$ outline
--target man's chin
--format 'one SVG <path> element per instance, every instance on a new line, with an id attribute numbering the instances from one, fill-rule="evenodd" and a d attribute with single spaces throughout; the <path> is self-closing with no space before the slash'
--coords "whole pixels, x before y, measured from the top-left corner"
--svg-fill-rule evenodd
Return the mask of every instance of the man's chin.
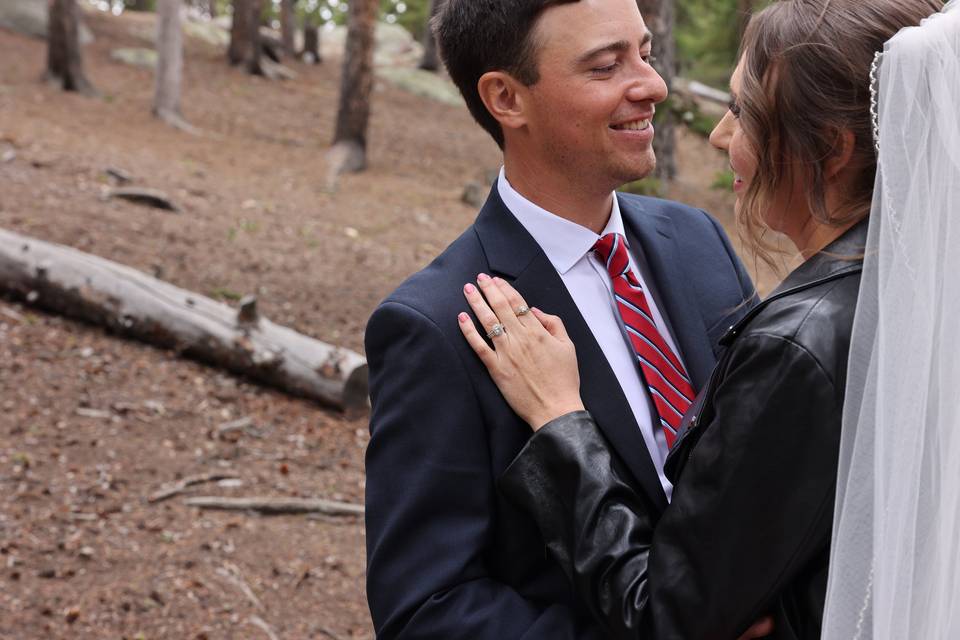
<path id="1" fill-rule="evenodd" d="M 654 175 L 657 166 L 655 158 L 651 158 L 650 160 L 641 164 L 636 164 L 629 168 L 621 172 L 619 177 L 621 184 L 627 184 L 639 181 Z"/>

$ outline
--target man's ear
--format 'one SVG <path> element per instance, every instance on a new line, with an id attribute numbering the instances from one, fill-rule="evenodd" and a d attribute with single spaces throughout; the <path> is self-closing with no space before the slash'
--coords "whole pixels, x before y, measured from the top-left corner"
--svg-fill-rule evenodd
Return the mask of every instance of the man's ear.
<path id="1" fill-rule="evenodd" d="M 482 75 L 478 82 L 478 89 L 480 97 L 489 112 L 499 123 L 505 129 L 517 129 L 527 124 L 524 99 L 524 87 L 512 76 L 502 71 L 491 71 Z"/>
<path id="2" fill-rule="evenodd" d="M 828 159 L 825 168 L 825 179 L 830 180 L 836 177 L 844 171 L 850 164 L 855 148 L 856 140 L 855 136 L 851 130 L 844 128 L 838 130 L 836 134 L 836 142 L 833 155 Z"/>

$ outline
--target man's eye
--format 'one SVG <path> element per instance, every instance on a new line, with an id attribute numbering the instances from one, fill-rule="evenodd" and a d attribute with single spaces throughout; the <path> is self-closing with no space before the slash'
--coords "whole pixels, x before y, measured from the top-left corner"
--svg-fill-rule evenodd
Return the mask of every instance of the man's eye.
<path id="1" fill-rule="evenodd" d="M 613 63 L 607 66 L 597 67 L 591 69 L 592 73 L 601 75 L 611 73 L 617 68 L 618 64 L 617 63 Z"/>
<path id="2" fill-rule="evenodd" d="M 657 57 L 656 57 L 652 55 L 641 56 L 643 60 L 646 64 L 651 65 L 657 61 Z"/>

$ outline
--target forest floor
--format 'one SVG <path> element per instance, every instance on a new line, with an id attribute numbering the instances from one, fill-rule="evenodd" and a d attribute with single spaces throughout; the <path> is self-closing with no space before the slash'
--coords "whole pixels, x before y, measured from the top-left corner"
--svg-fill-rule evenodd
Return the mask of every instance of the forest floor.
<path id="1" fill-rule="evenodd" d="M 183 639 L 267 638 L 261 621 L 283 639 L 372 637 L 364 592 L 364 532 L 358 518 L 260 517 L 239 513 L 201 512 L 182 504 L 182 496 L 151 504 L 145 498 L 167 484 L 196 474 L 218 472 L 237 479 L 196 487 L 192 494 L 307 496 L 363 502 L 366 418 L 348 417 L 249 383 L 158 349 L 114 338 L 102 330 L 35 311 L 17 302 L 0 300 L 0 638 Z M 370 170 L 342 179 L 336 192 L 326 188 L 324 154 L 332 135 L 340 65 L 287 63 L 299 76 L 293 81 L 271 82 L 226 66 L 222 50 L 188 38 L 183 101 L 185 118 L 207 133 L 196 137 L 170 129 L 150 116 L 153 72 L 112 61 L 112 48 L 147 46 L 129 17 L 89 16 L 96 41 L 84 50 L 88 74 L 103 96 L 97 100 L 64 93 L 41 82 L 46 43 L 0 29 L 0 227 L 82 249 L 156 275 L 176 285 L 228 301 L 255 292 L 263 315 L 322 340 L 361 351 L 363 327 L 375 304 L 408 275 L 424 265 L 471 222 L 477 209 L 460 201 L 464 185 L 499 167 L 499 151 L 463 110 L 377 83 L 370 137 Z M 686 133 L 679 139 L 680 176 L 670 196 L 714 212 L 731 231 L 732 195 L 710 186 L 727 162 L 701 139 Z M 111 183 L 107 168 L 121 169 L 139 186 L 164 189 L 183 209 L 177 214 L 101 197 Z M 220 437 L 218 425 L 248 417 L 254 429 Z"/>

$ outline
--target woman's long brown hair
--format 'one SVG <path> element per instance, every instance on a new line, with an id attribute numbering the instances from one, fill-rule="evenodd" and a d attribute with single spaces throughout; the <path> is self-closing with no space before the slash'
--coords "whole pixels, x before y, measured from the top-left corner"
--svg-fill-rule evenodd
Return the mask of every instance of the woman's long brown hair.
<path id="1" fill-rule="evenodd" d="M 774 219 L 780 212 L 770 210 L 779 189 L 801 185 L 814 220 L 841 227 L 869 215 L 876 172 L 870 109 L 870 71 L 875 53 L 882 50 L 883 44 L 904 27 L 917 25 L 925 18 L 942 9 L 943 0 L 779 0 L 752 17 L 741 44 L 742 78 L 739 98 L 741 129 L 757 154 L 757 170 L 737 210 L 739 227 L 744 244 L 755 256 L 777 270 L 776 246 L 764 236 L 768 228 L 764 220 Z M 855 138 L 851 164 L 857 171 L 853 186 L 841 203 L 829 210 L 826 201 L 826 170 L 828 161 L 842 149 L 842 134 L 849 130 Z"/>

